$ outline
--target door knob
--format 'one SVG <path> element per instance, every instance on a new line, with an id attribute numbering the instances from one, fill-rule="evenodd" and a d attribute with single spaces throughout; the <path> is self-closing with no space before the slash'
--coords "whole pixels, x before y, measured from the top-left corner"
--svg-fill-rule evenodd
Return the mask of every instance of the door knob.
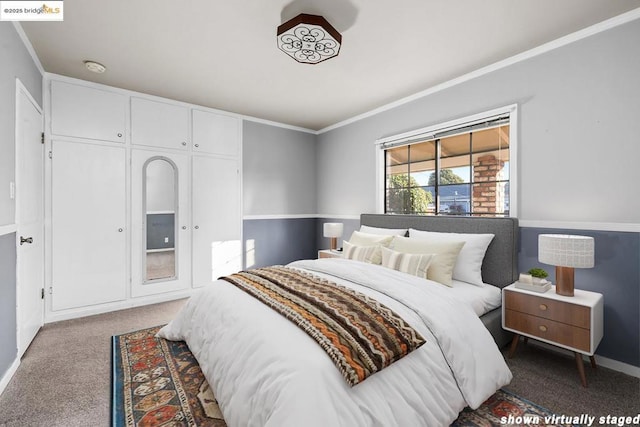
<path id="1" fill-rule="evenodd" d="M 22 236 L 20 236 L 20 245 L 24 245 L 22 244 L 27 243 L 32 244 L 33 242 L 33 238 L 31 237 L 25 238 Z"/>

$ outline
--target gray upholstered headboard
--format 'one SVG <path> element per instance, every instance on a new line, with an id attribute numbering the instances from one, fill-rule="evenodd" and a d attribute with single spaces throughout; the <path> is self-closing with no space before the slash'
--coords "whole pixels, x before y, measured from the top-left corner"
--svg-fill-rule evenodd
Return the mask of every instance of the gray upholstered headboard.
<path id="1" fill-rule="evenodd" d="M 482 268 L 482 276 L 484 282 L 500 287 L 504 287 L 516 281 L 519 276 L 517 264 L 518 240 L 518 220 L 514 218 L 501 218 L 437 216 L 404 215 L 366 214 L 361 214 L 361 225 L 389 228 L 412 228 L 420 230 L 442 232 L 477 233 L 491 233 L 495 235 L 486 252 Z"/>

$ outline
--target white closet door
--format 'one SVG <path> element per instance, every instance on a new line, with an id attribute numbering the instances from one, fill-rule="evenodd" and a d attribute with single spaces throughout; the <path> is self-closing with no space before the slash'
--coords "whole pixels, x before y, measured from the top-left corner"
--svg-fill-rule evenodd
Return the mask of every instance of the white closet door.
<path id="1" fill-rule="evenodd" d="M 193 110 L 193 152 L 217 154 L 232 157 L 238 157 L 240 149 L 240 140 L 241 120 L 237 118 L 215 113 L 197 110 Z"/>
<path id="2" fill-rule="evenodd" d="M 192 163 L 192 230 L 193 248 L 192 252 L 193 286 L 198 287 L 208 284 L 220 277 L 238 271 L 241 267 L 242 259 L 239 164 L 237 160 L 214 158 L 202 156 L 193 156 Z"/>
<path id="3" fill-rule="evenodd" d="M 127 275 L 126 214 L 126 164 L 125 148 L 116 146 L 106 146 L 58 141 L 52 141 L 52 307 L 54 311 L 122 300 L 126 298 Z"/>
<path id="4" fill-rule="evenodd" d="M 53 134 L 119 142 L 124 143 L 126 139 L 126 112 L 128 97 L 120 94 L 58 81 L 51 81 L 51 125 Z"/>
<path id="5" fill-rule="evenodd" d="M 133 144 L 155 147 L 188 150 L 189 146 L 189 109 L 182 106 L 132 97 L 131 102 L 131 136 Z"/>

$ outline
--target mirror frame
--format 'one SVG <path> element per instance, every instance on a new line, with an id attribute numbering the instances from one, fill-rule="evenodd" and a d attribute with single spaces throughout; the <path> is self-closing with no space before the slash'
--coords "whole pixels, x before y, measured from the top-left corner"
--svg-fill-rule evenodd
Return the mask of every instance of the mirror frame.
<path id="1" fill-rule="evenodd" d="M 179 213 L 179 177 L 178 168 L 174 161 L 167 157 L 161 155 L 157 155 L 149 158 L 145 161 L 142 167 L 142 242 L 142 269 L 143 285 L 151 284 L 169 281 L 177 280 L 179 276 L 178 261 L 179 225 L 178 217 Z M 149 164 L 157 160 L 166 161 L 173 169 L 174 212 L 174 272 L 173 276 L 164 278 L 152 279 L 147 279 L 147 184 L 147 171 Z"/>

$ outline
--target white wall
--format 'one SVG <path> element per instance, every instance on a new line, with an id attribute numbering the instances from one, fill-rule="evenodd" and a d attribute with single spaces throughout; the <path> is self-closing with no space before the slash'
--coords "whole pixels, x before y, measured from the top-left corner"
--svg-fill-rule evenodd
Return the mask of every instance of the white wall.
<path id="1" fill-rule="evenodd" d="M 350 215 L 375 211 L 376 187 L 374 140 L 380 138 L 515 103 L 519 106 L 518 164 L 519 178 L 519 220 L 627 223 L 640 224 L 640 196 L 637 189 L 640 173 L 637 163 L 640 158 L 640 51 L 637 44 L 640 39 L 640 20 L 631 22 L 419 99 L 412 102 L 322 134 L 318 137 L 318 211 L 323 214 Z"/>

